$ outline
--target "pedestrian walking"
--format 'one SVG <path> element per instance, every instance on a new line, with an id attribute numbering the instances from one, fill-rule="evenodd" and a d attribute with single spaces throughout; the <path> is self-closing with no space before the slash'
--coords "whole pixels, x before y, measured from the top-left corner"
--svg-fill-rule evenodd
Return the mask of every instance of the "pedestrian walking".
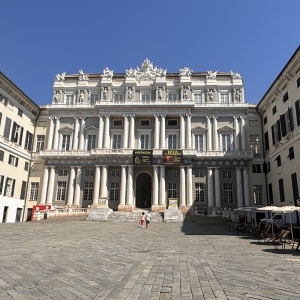
<path id="1" fill-rule="evenodd" d="M 217 212 L 217 217 L 220 218 L 221 216 L 221 210 L 219 208 Z"/>
<path id="2" fill-rule="evenodd" d="M 146 230 L 148 228 L 151 220 L 151 216 L 150 212 L 147 212 L 146 217 L 145 215 L 146 223 Z"/>
<path id="3" fill-rule="evenodd" d="M 203 212 L 205 216 L 206 218 L 208 214 L 207 208 L 205 206 Z"/>
<path id="4" fill-rule="evenodd" d="M 143 211 L 140 217 L 140 222 L 139 222 L 142 228 L 144 228 L 145 223 L 145 219 L 146 217 L 144 212 Z"/>

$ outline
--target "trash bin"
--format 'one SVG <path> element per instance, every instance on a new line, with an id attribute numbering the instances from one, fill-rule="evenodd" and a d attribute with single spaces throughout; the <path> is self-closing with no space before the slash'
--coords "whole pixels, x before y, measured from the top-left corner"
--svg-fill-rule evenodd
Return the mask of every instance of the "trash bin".
<path id="1" fill-rule="evenodd" d="M 45 212 L 44 215 L 44 219 L 47 219 L 47 212 Z"/>

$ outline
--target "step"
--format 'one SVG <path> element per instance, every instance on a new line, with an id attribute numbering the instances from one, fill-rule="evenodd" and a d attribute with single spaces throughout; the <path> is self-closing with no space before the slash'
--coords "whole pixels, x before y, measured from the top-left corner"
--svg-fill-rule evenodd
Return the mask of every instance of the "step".
<path id="1" fill-rule="evenodd" d="M 107 217 L 106 221 L 110 221 L 127 222 L 137 222 L 140 220 L 141 212 L 122 212 L 114 211 Z M 162 213 L 152 212 L 151 213 L 151 222 L 163 222 L 163 215 Z"/>

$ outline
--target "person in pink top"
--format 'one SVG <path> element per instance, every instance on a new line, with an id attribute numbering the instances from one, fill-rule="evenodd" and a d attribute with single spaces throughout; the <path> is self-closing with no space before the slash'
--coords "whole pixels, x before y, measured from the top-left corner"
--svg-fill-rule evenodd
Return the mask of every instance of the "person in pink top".
<path id="1" fill-rule="evenodd" d="M 142 214 L 140 217 L 140 224 L 142 228 L 144 228 L 145 220 L 145 215 L 143 211 Z"/>

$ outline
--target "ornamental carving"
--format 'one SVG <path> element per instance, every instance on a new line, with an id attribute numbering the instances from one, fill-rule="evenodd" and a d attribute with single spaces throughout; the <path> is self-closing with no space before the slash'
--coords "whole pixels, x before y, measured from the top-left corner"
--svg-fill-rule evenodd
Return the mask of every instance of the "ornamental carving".
<path id="1" fill-rule="evenodd" d="M 214 90 L 213 89 L 209 89 L 207 92 L 207 97 L 208 101 L 212 102 L 214 99 Z"/>
<path id="2" fill-rule="evenodd" d="M 101 76 L 102 78 L 107 79 L 111 79 L 113 76 L 113 70 L 111 70 L 107 67 L 103 70 L 103 74 Z"/>
<path id="3" fill-rule="evenodd" d="M 241 100 L 241 90 L 240 89 L 236 89 L 235 92 L 235 100 L 236 102 L 240 102 Z"/>
<path id="4" fill-rule="evenodd" d="M 53 96 L 53 102 L 58 103 L 60 100 L 60 92 L 58 91 L 56 91 Z"/>
<path id="5" fill-rule="evenodd" d="M 64 81 L 65 79 L 66 72 L 61 73 L 63 74 L 58 74 L 55 76 L 55 80 L 58 81 Z"/>
<path id="6" fill-rule="evenodd" d="M 230 70 L 231 76 L 233 78 L 242 78 L 240 74 L 237 72 L 235 73 Z"/>
<path id="7" fill-rule="evenodd" d="M 78 75 L 79 73 L 79 80 L 88 80 L 89 79 L 87 74 L 86 74 L 81 70 L 83 69 L 80 69 Z"/>
<path id="8" fill-rule="evenodd" d="M 217 75 L 217 71 L 213 72 L 211 71 L 207 71 L 208 73 L 206 76 L 207 79 L 215 79 Z"/>
<path id="9" fill-rule="evenodd" d="M 165 77 L 166 75 L 166 70 L 157 67 L 153 67 L 153 64 L 147 59 L 145 59 L 142 64 L 141 67 L 137 67 L 136 69 L 131 68 L 127 70 L 126 71 L 126 77 L 134 77 L 137 79 L 154 79 L 157 77 Z"/>
<path id="10" fill-rule="evenodd" d="M 180 73 L 179 75 L 181 76 L 185 76 L 190 77 L 192 72 L 194 71 L 187 67 L 182 68 L 184 69 L 179 69 Z"/>

